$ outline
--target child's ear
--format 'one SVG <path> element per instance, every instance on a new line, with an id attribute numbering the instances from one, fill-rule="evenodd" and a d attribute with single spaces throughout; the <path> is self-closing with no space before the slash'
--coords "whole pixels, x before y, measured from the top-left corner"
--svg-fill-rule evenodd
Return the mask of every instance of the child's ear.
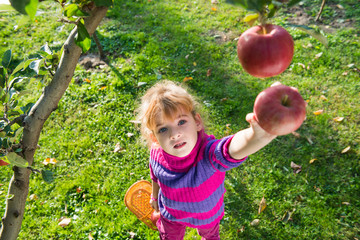
<path id="1" fill-rule="evenodd" d="M 195 117 L 194 117 L 197 128 L 197 131 L 201 131 L 203 128 L 203 122 L 199 113 L 196 113 Z"/>

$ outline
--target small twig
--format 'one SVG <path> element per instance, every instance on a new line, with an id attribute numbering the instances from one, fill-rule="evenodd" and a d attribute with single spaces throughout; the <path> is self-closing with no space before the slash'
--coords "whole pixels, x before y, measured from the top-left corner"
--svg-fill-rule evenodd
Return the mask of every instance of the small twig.
<path id="1" fill-rule="evenodd" d="M 32 168 L 32 167 L 29 166 L 26 168 L 30 170 L 34 173 L 41 173 L 41 171 L 37 169 Z"/>
<path id="2" fill-rule="evenodd" d="M 9 119 L 4 117 L 0 117 L 0 120 L 3 120 L 7 122 L 8 123 L 11 121 Z"/>
<path id="3" fill-rule="evenodd" d="M 97 36 L 96 31 L 95 31 L 93 35 L 93 37 L 95 41 L 97 47 L 99 51 L 100 59 L 106 61 L 106 57 L 103 50 L 102 46 Z"/>
<path id="4" fill-rule="evenodd" d="M 27 115 L 25 114 L 21 114 L 21 115 L 15 118 L 10 122 L 9 123 L 8 125 L 12 126 L 13 124 L 18 123 L 21 127 L 24 120 Z"/>
<path id="5" fill-rule="evenodd" d="M 320 9 L 319 13 L 318 13 L 316 18 L 315 21 L 318 21 L 323 10 L 325 5 L 326 0 L 322 0 L 321 8 Z"/>
<path id="6" fill-rule="evenodd" d="M 62 18 L 56 21 L 59 22 L 73 24 L 77 25 L 78 21 L 71 21 L 67 19 Z"/>
<path id="7" fill-rule="evenodd" d="M 52 69 L 50 68 L 49 67 L 46 63 L 46 61 L 44 61 L 44 64 L 46 68 L 52 77 L 54 77 L 54 73 L 50 70 Z"/>

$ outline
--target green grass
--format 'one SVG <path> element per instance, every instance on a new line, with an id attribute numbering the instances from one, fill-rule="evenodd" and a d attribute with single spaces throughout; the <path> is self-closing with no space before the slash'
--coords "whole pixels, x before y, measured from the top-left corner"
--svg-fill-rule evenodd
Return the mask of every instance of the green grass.
<path id="1" fill-rule="evenodd" d="M 300 136 L 289 135 L 279 137 L 264 149 L 250 156 L 247 162 L 227 174 L 226 212 L 220 228 L 222 239 L 360 239 L 360 145 L 359 123 L 360 115 L 360 89 L 359 74 L 350 64 L 358 68 L 360 52 L 358 3 L 354 1 L 341 1 L 347 18 L 356 19 L 353 28 L 338 29 L 334 32 L 325 34 L 329 42 L 328 49 L 313 38 L 294 28 L 287 28 L 295 41 L 295 53 L 292 64 L 283 74 L 269 79 L 257 79 L 244 72 L 236 57 L 236 39 L 247 27 L 241 19 L 247 14 L 243 10 L 220 1 L 219 5 L 213 5 L 208 1 L 146 1 L 119 1 L 109 11 L 98 31 L 98 35 L 109 60 L 109 66 L 103 69 L 86 70 L 78 65 L 73 82 L 43 129 L 33 168 L 49 168 L 55 172 L 55 181 L 49 184 L 43 181 L 39 174 L 31 174 L 30 194 L 38 198 L 28 199 L 25 217 L 19 239 L 89 239 L 90 234 L 94 239 L 143 239 L 157 239 L 157 234 L 143 224 L 124 206 L 123 199 L 127 188 L 136 181 L 142 179 L 150 180 L 148 166 L 148 150 L 140 141 L 139 131 L 131 122 L 137 101 L 147 88 L 161 79 L 168 79 L 180 82 L 186 77 L 193 77 L 186 83 L 204 107 L 208 132 L 219 138 L 247 127 L 246 114 L 251 112 L 256 95 L 275 81 L 297 87 L 304 98 L 308 101 L 307 118 L 298 132 Z M 61 24 L 55 21 L 60 14 L 59 9 L 54 6 L 41 6 L 45 13 L 36 17 L 36 22 L 14 28 L 20 17 L 14 13 L 0 13 L 0 54 L 10 47 L 14 53 L 14 66 L 27 56 L 32 56 L 46 41 L 52 49 L 58 49 L 67 36 L 70 26 L 60 29 Z M 1 167 L 0 172 L 0 216 L 5 212 L 5 197 L 12 172 L 10 167 Z M 33 101 L 42 91 L 37 82 L 28 86 L 34 92 L 23 100 Z M 335 17 L 329 4 L 321 20 L 329 24 Z M 303 1 L 306 9 L 318 9 L 322 1 Z M 69 217 L 73 220 L 68 227 L 58 227 L 58 220 L 62 217 Z M 44 166 L 41 162 L 48 157 L 54 158 L 59 162 L 54 166 Z M 290 166 L 291 162 L 302 165 L 302 172 L 294 174 Z M 267 208 L 258 215 L 259 203 L 263 196 L 267 202 Z M 284 15 L 278 15 L 274 22 L 280 25 L 286 24 Z M 190 228 L 185 239 L 196 239 L 196 231 Z M 124 151 L 114 152 L 116 144 L 120 144 Z M 260 219 L 260 224 L 255 227 L 250 224 L 255 219 Z M 334 117 L 344 117 L 343 122 L 334 122 Z M 287 222 L 283 216 L 292 211 L 291 217 Z M 325 111 L 318 116 L 312 113 L 321 109 Z M 138 82 L 147 82 L 146 86 L 138 87 Z M 351 149 L 345 153 L 341 153 L 348 145 Z M 96 52 L 94 43 L 91 51 Z M 211 76 L 206 75 L 211 68 Z M 129 138 L 128 133 L 135 134 Z"/>

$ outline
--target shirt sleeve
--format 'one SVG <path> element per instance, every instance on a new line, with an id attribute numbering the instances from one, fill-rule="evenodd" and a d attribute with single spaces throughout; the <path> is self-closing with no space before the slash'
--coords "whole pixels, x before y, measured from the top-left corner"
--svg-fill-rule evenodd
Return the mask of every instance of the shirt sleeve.
<path id="1" fill-rule="evenodd" d="M 150 176 L 153 181 L 157 183 L 158 181 L 158 180 L 153 171 L 151 164 L 149 163 L 150 172 Z"/>
<path id="2" fill-rule="evenodd" d="M 207 155 L 209 159 L 210 162 L 215 169 L 222 172 L 227 171 L 235 167 L 237 167 L 246 160 L 247 157 L 244 158 L 239 160 L 237 159 L 232 158 L 229 153 L 229 145 L 232 139 L 233 139 L 233 135 L 222 138 L 222 139 L 218 140 L 214 140 L 209 142 L 207 147 L 206 148 Z"/>

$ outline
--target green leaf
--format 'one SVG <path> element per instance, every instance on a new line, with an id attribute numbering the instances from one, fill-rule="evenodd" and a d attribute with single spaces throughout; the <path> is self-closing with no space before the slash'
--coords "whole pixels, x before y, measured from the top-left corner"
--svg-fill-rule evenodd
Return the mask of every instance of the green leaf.
<path id="1" fill-rule="evenodd" d="M 111 0 L 94 0 L 96 6 L 100 7 L 101 6 L 109 7 L 113 6 L 113 1 Z"/>
<path id="2" fill-rule="evenodd" d="M 79 5 L 74 4 L 70 4 L 66 6 L 64 11 L 64 15 L 69 18 L 73 17 L 77 17 L 88 16 L 89 14 L 85 12 L 82 11 L 78 6 Z"/>
<path id="3" fill-rule="evenodd" d="M 260 14 L 256 13 L 254 14 L 250 14 L 246 16 L 245 15 L 244 21 L 250 26 L 252 26 L 255 22 L 257 19 L 258 21 L 259 15 Z"/>
<path id="4" fill-rule="evenodd" d="M 28 167 L 28 162 L 23 158 L 14 152 L 11 152 L 7 154 L 7 158 L 9 162 L 10 163 L 16 166 L 25 168 Z"/>
<path id="5" fill-rule="evenodd" d="M 34 60 L 29 64 L 29 68 L 35 71 L 37 75 L 38 74 L 39 74 L 41 64 L 43 60 L 41 59 L 36 59 L 38 60 Z"/>
<path id="6" fill-rule="evenodd" d="M 277 10 L 277 9 L 274 4 L 269 4 L 268 7 L 270 11 L 269 12 L 267 17 L 270 18 L 272 18 L 275 14 Z"/>
<path id="7" fill-rule="evenodd" d="M 19 12 L 25 15 L 27 15 L 32 19 L 34 19 L 36 13 L 38 2 L 38 0 L 10 0 L 10 2 L 13 8 Z"/>
<path id="8" fill-rule="evenodd" d="M 52 171 L 48 170 L 41 170 L 41 173 L 43 178 L 45 182 L 50 183 L 54 181 L 54 173 Z"/>
<path id="9" fill-rule="evenodd" d="M 10 64 L 12 56 L 12 52 L 11 50 L 7 50 L 3 55 L 2 60 L 2 65 L 4 68 L 8 68 L 8 67 Z"/>
<path id="10" fill-rule="evenodd" d="M 30 4 L 30 0 L 10 0 L 11 5 L 14 9 L 22 14 L 26 15 L 27 14 L 25 8 L 25 7 L 29 2 Z"/>
<path id="11" fill-rule="evenodd" d="M 36 59 L 29 59 L 25 61 L 24 61 L 17 65 L 17 66 L 13 71 L 11 75 L 13 75 L 18 72 L 21 71 L 25 70 L 29 65 L 29 64 L 35 60 Z"/>
<path id="12" fill-rule="evenodd" d="M 32 19 L 34 19 L 37 11 L 38 0 L 30 0 L 30 2 L 25 6 L 25 10 L 27 14 Z"/>
<path id="13" fill-rule="evenodd" d="M 3 66 L 0 66 L 0 87 L 3 88 L 4 88 L 6 80 L 7 71 L 6 70 Z"/>
<path id="14" fill-rule="evenodd" d="M 84 53 L 88 51 L 90 49 L 91 45 L 91 39 L 89 34 L 82 21 L 79 21 L 78 25 L 77 26 L 77 34 L 75 38 L 75 42 L 78 46 L 82 48 L 82 52 Z"/>
<path id="15" fill-rule="evenodd" d="M 40 51 L 44 52 L 48 55 L 52 55 L 52 52 L 48 45 L 48 43 L 47 43 L 40 48 Z"/>
<path id="16" fill-rule="evenodd" d="M 297 25 L 289 24 L 289 26 L 294 27 L 305 32 L 313 37 L 319 41 L 326 47 L 328 47 L 328 42 L 327 38 L 323 35 L 317 30 L 313 28 L 303 25 Z"/>
<path id="17" fill-rule="evenodd" d="M 34 105 L 34 103 L 28 103 L 26 106 L 22 107 L 20 107 L 20 108 L 24 114 L 28 114 L 31 109 Z"/>

